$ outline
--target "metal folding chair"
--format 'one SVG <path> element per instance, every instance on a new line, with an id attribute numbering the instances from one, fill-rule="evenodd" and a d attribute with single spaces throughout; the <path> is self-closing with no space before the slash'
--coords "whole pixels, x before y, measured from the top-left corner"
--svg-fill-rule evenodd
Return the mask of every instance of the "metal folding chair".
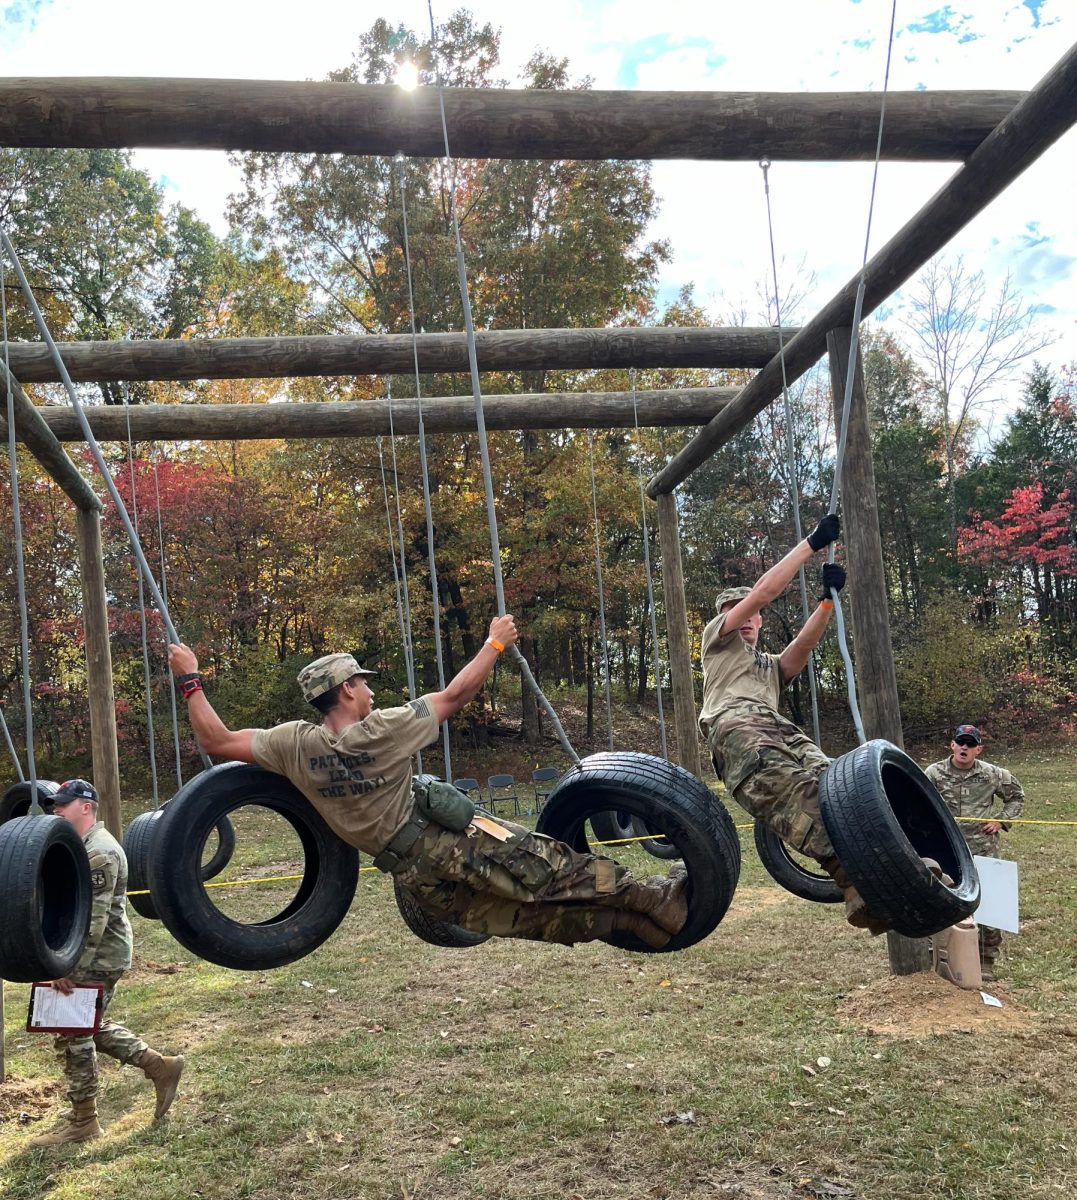
<path id="1" fill-rule="evenodd" d="M 512 802 L 514 816 L 521 813 L 519 798 L 514 777 L 510 774 L 496 774 L 488 777 L 487 784 L 487 803 L 492 814 L 496 815 L 496 804 L 503 802 Z"/>
<path id="2" fill-rule="evenodd" d="M 532 773 L 532 781 L 534 786 L 535 806 L 535 813 L 540 812 L 560 775 L 559 769 L 554 767 L 537 768 Z"/>

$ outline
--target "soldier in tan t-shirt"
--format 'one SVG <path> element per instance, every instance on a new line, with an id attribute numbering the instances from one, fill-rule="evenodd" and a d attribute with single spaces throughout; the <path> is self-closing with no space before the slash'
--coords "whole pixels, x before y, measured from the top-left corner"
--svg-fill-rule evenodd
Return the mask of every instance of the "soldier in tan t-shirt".
<path id="1" fill-rule="evenodd" d="M 716 597 L 717 616 L 704 629 L 701 651 L 704 696 L 699 722 L 716 770 L 734 799 L 753 816 L 767 824 L 789 846 L 817 860 L 843 889 L 849 923 L 881 934 L 887 928 L 868 910 L 842 868 L 822 822 L 818 799 L 819 780 L 829 761 L 816 744 L 778 711 L 781 690 L 804 669 L 811 653 L 823 636 L 833 610 L 831 590 L 839 591 L 845 584 L 845 570 L 835 563 L 823 565 L 820 602 L 798 634 L 779 656 L 758 650 L 762 608 L 779 596 L 813 555 L 839 538 L 840 519 L 833 513 L 822 519 L 814 531 L 750 587 L 728 588 Z"/>
<path id="2" fill-rule="evenodd" d="M 572 944 L 627 930 L 657 949 L 666 945 L 687 919 L 687 876 L 675 866 L 668 876 L 636 881 L 625 868 L 606 857 L 578 853 L 564 843 L 490 816 L 465 812 L 460 827 L 417 810 L 410 762 L 415 752 L 436 739 L 439 725 L 474 699 L 501 652 L 519 636 L 512 616 L 494 618 L 485 645 L 442 691 L 425 695 L 402 706 L 375 712 L 367 673 L 350 654 L 327 654 L 302 670 L 297 678 L 305 698 L 322 713 L 322 724 L 296 720 L 271 729 L 228 730 L 205 696 L 194 653 L 184 645 L 169 646 L 170 664 L 188 704 L 190 720 L 203 750 L 210 755 L 257 764 L 286 776 L 303 793 L 342 839 L 374 857 L 374 865 L 392 874 L 435 917 L 478 932 Z M 451 807 L 454 790 L 441 785 L 441 796 Z"/>

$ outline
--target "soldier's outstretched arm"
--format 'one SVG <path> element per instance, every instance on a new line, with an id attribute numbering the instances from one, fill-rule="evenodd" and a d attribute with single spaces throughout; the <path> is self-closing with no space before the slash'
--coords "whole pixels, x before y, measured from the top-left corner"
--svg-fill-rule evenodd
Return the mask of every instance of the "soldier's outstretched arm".
<path id="1" fill-rule="evenodd" d="M 256 764 L 251 747 L 254 730 L 248 729 L 233 731 L 225 725 L 208 700 L 200 684 L 186 694 L 189 718 L 200 747 L 207 754 L 214 757 Z M 198 674 L 198 663 L 194 652 L 184 644 L 170 644 L 168 652 L 170 669 L 177 678 Z"/>
<path id="2" fill-rule="evenodd" d="M 473 659 L 464 666 L 442 691 L 432 695 L 438 721 L 442 722 L 461 710 L 475 697 L 490 674 L 500 654 L 517 641 L 518 633 L 514 619 L 511 615 L 495 617 L 491 622 L 488 637 Z"/>
<path id="3" fill-rule="evenodd" d="M 806 665 L 812 651 L 822 638 L 834 608 L 831 598 L 831 589 L 840 592 L 846 581 L 846 571 L 838 564 L 823 564 L 821 572 L 821 591 L 818 598 L 819 603 L 797 635 L 782 653 L 779 659 L 783 680 L 787 682 L 799 675 Z"/>
<path id="4" fill-rule="evenodd" d="M 779 596 L 794 578 L 802 566 L 809 562 L 815 553 L 837 540 L 840 534 L 840 520 L 836 514 L 828 514 L 817 525 L 814 530 L 757 580 L 748 596 L 729 609 L 723 629 L 732 630 L 737 629 Z"/>

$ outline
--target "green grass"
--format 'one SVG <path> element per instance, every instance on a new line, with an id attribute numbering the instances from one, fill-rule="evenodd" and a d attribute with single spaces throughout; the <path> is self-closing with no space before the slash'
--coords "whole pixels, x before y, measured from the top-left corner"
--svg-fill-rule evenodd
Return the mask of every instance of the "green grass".
<path id="1" fill-rule="evenodd" d="M 162 1048 L 183 1050 L 189 1064 L 171 1121 L 152 1127 L 152 1090 L 138 1072 L 104 1061 L 106 1139 L 82 1149 L 32 1151 L 26 1143 L 59 1107 L 60 1096 L 41 1093 L 59 1077 L 48 1039 L 22 1033 L 26 987 L 5 987 L 7 1079 L 0 1102 L 0 1193 L 8 1200 L 169 1200 L 173 1198 L 497 1200 L 828 1196 L 992 1200 L 1072 1194 L 1076 1187 L 1077 1002 L 1075 961 L 1077 826 L 1017 826 L 1005 845 L 1021 865 L 1024 933 L 1006 940 L 1002 984 L 1006 1021 L 969 1027 L 957 1006 L 942 1033 L 924 1029 L 923 1013 L 897 995 L 892 1015 L 906 1021 L 908 1036 L 883 1036 L 845 1015 L 852 1000 L 888 995 L 885 944 L 846 927 L 837 908 L 796 901 L 769 883 L 743 834 L 744 868 L 733 909 L 711 939 L 678 955 L 629 955 L 601 944 L 570 949 L 501 940 L 458 952 L 415 941 L 398 918 L 386 878 L 364 872 L 349 919 L 327 944 L 309 958 L 272 973 L 235 973 L 195 960 L 157 924 L 134 917 L 138 963 L 118 992 L 113 1014 Z M 1077 821 L 1077 756 L 1008 756 L 1029 797 L 1025 816 Z M 289 859 L 276 834 L 249 833 L 234 868 L 248 875 Z M 619 856 L 649 872 L 664 867 L 635 849 Z"/>

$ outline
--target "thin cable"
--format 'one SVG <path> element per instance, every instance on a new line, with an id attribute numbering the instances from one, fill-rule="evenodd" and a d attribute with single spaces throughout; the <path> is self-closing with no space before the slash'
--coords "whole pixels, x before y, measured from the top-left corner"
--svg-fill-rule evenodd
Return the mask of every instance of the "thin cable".
<path id="1" fill-rule="evenodd" d="M 594 442 L 594 430 L 588 430 L 588 449 L 592 496 L 597 586 L 599 610 L 606 712 L 608 749 L 612 752 L 614 748 L 612 704 L 609 657 L 606 622 L 601 545 L 593 448 Z"/>
<path id="2" fill-rule="evenodd" d="M 795 443 L 793 432 L 793 412 L 786 371 L 782 315 L 780 303 L 769 182 L 770 159 L 764 158 L 759 163 L 763 176 L 774 291 L 775 317 L 778 334 L 785 422 L 788 478 L 787 482 L 793 519 L 795 539 L 797 546 L 803 539 L 799 490 L 797 481 Z M 821 746 L 820 723 L 814 655 L 814 650 L 808 657 L 808 670 L 814 741 Z M 805 569 L 802 565 L 798 572 L 802 619 L 806 623 L 810 615 L 809 601 Z"/>
<path id="3" fill-rule="evenodd" d="M 136 573 L 144 674 L 144 689 L 147 720 L 147 740 L 151 771 L 151 785 L 153 808 L 159 808 L 159 792 L 156 759 L 152 694 L 152 681 L 144 589 L 141 573 Z M 126 420 L 129 474 L 131 489 L 132 521 L 137 536 L 139 532 L 139 520 L 130 409 L 126 384 L 121 389 L 121 397 L 124 405 Z"/>
<path id="4" fill-rule="evenodd" d="M 401 591 L 403 603 L 403 610 L 406 627 L 405 657 L 410 699 L 417 699 L 410 599 L 406 562 L 406 549 L 402 517 L 399 474 L 396 450 L 396 438 L 393 420 L 392 395 L 392 378 L 389 377 L 387 385 L 389 436 L 394 486 L 394 498 L 399 546 Z"/>
<path id="5" fill-rule="evenodd" d="M 154 447 L 153 454 L 153 469 L 159 550 L 161 590 L 167 602 L 168 591 L 167 586 L 166 558 L 157 454 Z M 171 718 L 177 782 L 177 790 L 183 786 L 182 757 L 176 687 L 170 682 L 168 689 L 170 700 Z"/>
<path id="6" fill-rule="evenodd" d="M 449 205 L 454 235 L 457 272 L 464 320 L 472 391 L 475 404 L 477 430 L 482 466 L 497 609 L 499 615 L 506 616 L 506 609 L 492 477 L 480 386 L 473 316 L 468 290 L 465 264 L 457 210 L 455 169 L 449 145 L 444 95 L 438 58 L 437 36 L 431 0 L 427 1 L 431 32 L 431 48 L 439 105 L 446 160 L 450 167 Z M 580 762 L 555 711 L 536 681 L 529 665 L 518 645 L 512 645 L 511 651 L 524 679 L 546 711 L 562 746 L 575 764 Z"/>
<path id="7" fill-rule="evenodd" d="M 406 269 L 418 420 L 418 435 L 427 543 L 428 572 L 431 586 L 431 598 L 437 674 L 439 690 L 444 691 L 446 685 L 441 630 L 441 608 L 435 554 L 434 532 L 419 362 L 413 281 L 407 213 L 405 160 L 403 155 L 397 155 L 396 160 L 399 171 L 404 248 Z M 449 723 L 442 722 L 443 756 L 445 780 L 452 782 Z"/>
<path id="8" fill-rule="evenodd" d="M 631 368 L 629 373 L 632 393 L 637 452 L 636 463 L 640 496 L 644 562 L 648 605 L 649 611 L 656 686 L 657 709 L 659 717 L 663 758 L 668 758 L 667 734 L 663 707 L 661 662 L 658 635 L 652 568 L 649 547 L 649 530 L 646 512 L 646 497 L 642 466 L 642 444 L 636 393 L 636 369 Z"/>
<path id="9" fill-rule="evenodd" d="M 10 369 L 6 295 L 6 268 L 3 255 L 0 255 L 0 312 L 5 350 L 5 375 L 8 433 L 8 447 L 10 470 L 17 594 L 20 619 L 20 642 L 22 661 L 22 687 L 24 708 L 27 764 L 30 783 L 30 814 L 39 815 L 43 812 L 38 799 L 38 782 L 35 758 L 29 651 L 29 620 L 26 593 L 25 553 L 19 493 L 14 406 L 14 391 Z M 5 238 L 5 248 L 11 253 Z"/>

